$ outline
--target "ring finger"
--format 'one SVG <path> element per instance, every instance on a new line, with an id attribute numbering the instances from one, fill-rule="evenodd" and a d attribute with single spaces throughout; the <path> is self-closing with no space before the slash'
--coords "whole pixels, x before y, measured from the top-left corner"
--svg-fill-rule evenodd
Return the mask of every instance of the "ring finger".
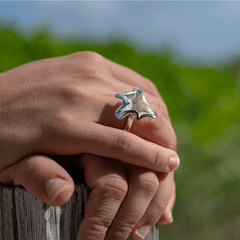
<path id="1" fill-rule="evenodd" d="M 159 173 L 158 173 L 160 181 L 158 190 L 148 207 L 144 215 L 141 219 L 137 224 L 131 234 L 134 239 L 142 239 L 146 236 L 148 232 L 159 220 L 165 211 L 165 210 L 168 206 L 172 208 L 174 203 L 174 199 L 172 197 L 173 190 L 175 185 L 173 179 L 173 172 L 167 174 L 163 173 L 161 177 Z M 170 211 L 166 211 L 166 214 L 170 215 L 171 209 L 168 210 Z M 167 216 L 167 221 L 169 221 L 170 216 Z"/>
<path id="2" fill-rule="evenodd" d="M 152 99 L 151 103 L 153 102 L 151 105 L 158 114 L 157 119 L 153 121 L 147 118 L 145 118 L 140 121 L 136 122 L 135 119 L 130 131 L 140 137 L 164 147 L 172 149 L 175 149 L 176 143 L 176 136 L 172 126 L 170 122 L 162 113 L 161 108 L 158 104 L 154 102 L 154 98 L 149 95 L 149 98 Z M 115 111 L 120 104 L 122 100 L 114 99 L 114 105 L 110 104 L 106 105 L 102 110 L 100 118 L 96 118 L 95 121 L 100 124 L 106 126 L 111 126 L 111 127 L 123 129 L 128 118 L 121 120 L 117 119 L 115 115 Z M 104 99 L 101 100 L 109 103 L 113 101 L 112 97 L 108 97 L 104 96 Z"/>

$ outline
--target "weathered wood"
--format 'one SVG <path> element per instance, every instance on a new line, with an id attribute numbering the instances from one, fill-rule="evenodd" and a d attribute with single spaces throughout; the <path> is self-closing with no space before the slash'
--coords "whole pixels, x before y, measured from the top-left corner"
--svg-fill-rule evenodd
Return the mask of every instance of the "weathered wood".
<path id="1" fill-rule="evenodd" d="M 76 239 L 78 229 L 84 214 L 84 210 L 90 191 L 85 184 L 80 183 L 76 185 L 73 195 L 67 203 L 60 207 L 50 207 L 20 186 L 13 186 L 0 183 L 0 239 L 3 240 L 72 240 Z M 157 226 L 155 226 L 149 233 L 145 240 L 159 240 Z M 133 240 L 130 236 L 127 240 Z"/>

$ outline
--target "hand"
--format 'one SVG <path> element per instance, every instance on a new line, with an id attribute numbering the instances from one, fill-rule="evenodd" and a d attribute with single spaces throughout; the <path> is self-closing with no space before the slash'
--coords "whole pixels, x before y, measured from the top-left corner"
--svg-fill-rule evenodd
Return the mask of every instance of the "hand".
<path id="1" fill-rule="evenodd" d="M 152 171 L 128 164 L 124 164 L 119 161 L 92 155 L 85 155 L 81 157 L 80 163 L 83 167 L 86 183 L 92 191 L 89 197 L 85 210 L 84 218 L 80 226 L 78 233 L 77 240 L 83 239 L 86 240 L 122 240 L 127 239 L 130 234 L 135 239 L 143 239 L 151 228 L 159 221 L 165 224 L 173 222 L 171 214 L 175 198 L 175 186 L 173 178 L 173 172 L 167 174 L 155 173 Z M 79 163 L 77 159 L 75 163 L 77 167 Z"/>
<path id="2" fill-rule="evenodd" d="M 1 74 L 0 79 L 0 172 L 0 182 L 5 182 L 17 185 L 22 185 L 36 196 L 48 204 L 54 206 L 64 204 L 71 196 L 73 189 L 73 182 L 68 173 L 58 164 L 46 156 L 32 156 L 36 154 L 51 155 L 64 155 L 88 153 L 115 159 L 138 166 L 161 172 L 168 172 L 176 169 L 179 165 L 177 153 L 169 148 L 175 149 L 176 143 L 176 138 L 169 119 L 166 107 L 164 103 L 153 84 L 147 79 L 133 71 L 110 61 L 95 53 L 89 52 L 82 52 L 67 56 L 33 62 Z M 126 122 L 118 120 L 114 114 L 116 108 L 121 104 L 120 100 L 115 98 L 114 94 L 130 91 L 135 85 L 145 91 L 146 99 L 159 115 L 155 123 L 148 119 L 134 123 L 130 133 L 121 130 Z M 47 187 L 52 178 L 60 178 L 66 182 L 53 181 L 63 187 L 67 184 L 62 193 L 56 197 L 56 186 L 52 185 L 52 188 Z M 36 191 L 37 185 L 42 186 Z M 48 188 L 50 193 L 46 194 Z M 24 170 L 24 175 L 20 172 Z"/>

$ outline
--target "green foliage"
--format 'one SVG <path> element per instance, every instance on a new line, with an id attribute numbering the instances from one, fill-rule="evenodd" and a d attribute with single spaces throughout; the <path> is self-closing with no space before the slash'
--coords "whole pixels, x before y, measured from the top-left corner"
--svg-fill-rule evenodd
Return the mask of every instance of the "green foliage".
<path id="1" fill-rule="evenodd" d="M 115 41 L 108 41 L 98 44 L 91 44 L 86 41 L 71 42 L 53 39 L 48 32 L 42 32 L 27 40 L 15 29 L 0 28 L 0 73 L 23 64 L 40 59 L 66 55 L 74 52 L 86 50 L 94 51 L 113 61 L 128 67 L 134 70 L 153 81 L 166 102 L 178 139 L 178 152 L 181 158 L 181 167 L 176 171 L 177 199 L 174 211 L 175 220 L 172 225 L 159 227 L 161 239 L 210 239 L 228 239 L 224 237 L 230 230 L 228 223 L 239 216 L 238 210 L 240 206 L 239 196 L 240 170 L 240 148 L 239 144 L 240 128 L 240 92 L 239 81 L 232 70 L 227 68 L 215 68 L 182 66 L 174 64 L 169 57 L 148 53 L 143 54 L 133 48 L 127 43 Z M 222 231 L 221 236 L 214 234 L 214 229 L 225 223 L 226 232 Z M 208 238 L 210 232 L 212 232 L 211 238 Z M 239 236 L 231 239 L 240 239 Z"/>

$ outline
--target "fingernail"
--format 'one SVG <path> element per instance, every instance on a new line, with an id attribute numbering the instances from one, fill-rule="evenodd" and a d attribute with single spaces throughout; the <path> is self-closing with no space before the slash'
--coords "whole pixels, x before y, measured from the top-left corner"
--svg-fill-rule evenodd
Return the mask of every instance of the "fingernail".
<path id="1" fill-rule="evenodd" d="M 53 178 L 55 179 L 51 179 L 47 184 L 46 189 L 48 197 L 50 201 L 50 202 L 54 201 L 59 194 L 61 192 L 69 185 L 66 181 L 60 178 Z"/>
<path id="2" fill-rule="evenodd" d="M 144 226 L 142 227 L 137 230 L 135 231 L 137 232 L 135 232 L 137 236 L 138 236 L 142 239 L 144 239 L 148 233 L 151 227 L 149 226 Z"/>
<path id="3" fill-rule="evenodd" d="M 171 211 L 169 214 L 170 223 L 174 222 L 173 221 L 173 216 Z"/>
<path id="4" fill-rule="evenodd" d="M 169 166 L 170 171 L 176 170 L 178 168 L 180 164 L 180 159 L 177 157 L 170 157 Z"/>
<path id="5" fill-rule="evenodd" d="M 170 224 L 174 221 L 173 220 L 172 212 L 169 212 L 169 213 L 162 218 L 161 218 L 159 222 L 164 225 Z"/>

